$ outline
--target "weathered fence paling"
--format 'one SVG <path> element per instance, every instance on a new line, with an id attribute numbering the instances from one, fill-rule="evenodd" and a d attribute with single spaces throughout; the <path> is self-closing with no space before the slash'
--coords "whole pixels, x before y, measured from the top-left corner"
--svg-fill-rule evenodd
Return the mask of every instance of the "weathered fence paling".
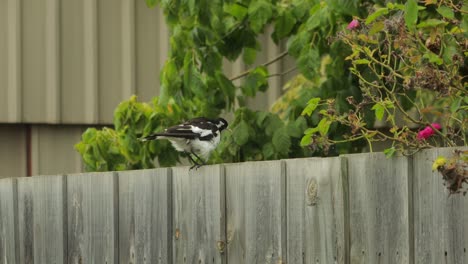
<path id="1" fill-rule="evenodd" d="M 431 170 L 432 161 L 439 155 L 450 155 L 452 149 L 434 149 L 424 151 L 412 157 L 386 158 L 380 153 L 346 155 L 332 158 L 313 158 L 206 166 L 189 172 L 188 167 L 166 168 L 149 170 L 0 179 L 0 263 L 234 263 L 409 263 L 413 264 L 468 263 L 468 203 L 465 197 L 460 195 L 447 196 L 440 176 Z"/>

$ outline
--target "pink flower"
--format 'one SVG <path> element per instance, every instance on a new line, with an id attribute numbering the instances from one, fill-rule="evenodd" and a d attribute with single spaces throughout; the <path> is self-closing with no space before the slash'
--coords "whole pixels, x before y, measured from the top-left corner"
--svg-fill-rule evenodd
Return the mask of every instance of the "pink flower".
<path id="1" fill-rule="evenodd" d="M 353 19 L 348 25 L 347 28 L 348 30 L 352 30 L 358 28 L 359 26 L 359 21 L 357 19 Z"/>
<path id="2" fill-rule="evenodd" d="M 418 133 L 417 138 L 420 140 L 424 140 L 432 136 L 435 132 L 431 127 L 432 126 L 428 126 L 419 132 Z M 431 124 L 435 129 L 439 130 L 442 128 L 440 124 L 436 123 Z"/>
<path id="3" fill-rule="evenodd" d="M 441 130 L 442 126 L 438 123 L 434 123 L 430 124 L 433 125 L 431 126 L 438 130 Z"/>

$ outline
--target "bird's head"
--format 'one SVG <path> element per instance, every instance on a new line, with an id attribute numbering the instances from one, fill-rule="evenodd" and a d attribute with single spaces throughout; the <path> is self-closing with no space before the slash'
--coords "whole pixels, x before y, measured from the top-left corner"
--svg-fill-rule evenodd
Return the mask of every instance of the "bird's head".
<path id="1" fill-rule="evenodd" d="M 216 125 L 219 129 L 221 131 L 227 128 L 228 127 L 228 123 L 225 119 L 221 118 L 217 118 L 219 119 L 216 119 L 216 123 L 217 121 Z"/>

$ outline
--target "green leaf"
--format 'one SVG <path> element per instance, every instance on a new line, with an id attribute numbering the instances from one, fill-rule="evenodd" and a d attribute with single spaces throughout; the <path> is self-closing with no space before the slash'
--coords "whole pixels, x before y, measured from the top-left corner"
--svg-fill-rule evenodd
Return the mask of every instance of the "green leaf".
<path id="1" fill-rule="evenodd" d="M 453 19 L 455 18 L 454 13 L 452 9 L 446 6 L 439 6 L 441 7 L 437 8 L 437 12 L 443 16 L 444 17 L 448 19 Z"/>
<path id="2" fill-rule="evenodd" d="M 289 122 L 286 127 L 288 135 L 295 138 L 298 138 L 302 136 L 302 131 L 303 131 L 300 126 L 297 125 L 296 122 Z"/>
<path id="3" fill-rule="evenodd" d="M 382 31 L 384 28 L 385 27 L 383 22 L 382 21 L 374 23 L 370 30 L 369 31 L 369 35 L 373 35 L 377 33 L 382 32 Z"/>
<path id="4" fill-rule="evenodd" d="M 163 69 L 161 72 L 161 92 L 160 99 L 159 103 L 162 105 L 166 105 L 168 101 L 172 94 L 174 94 L 180 84 L 180 79 L 178 74 L 178 70 L 174 60 L 170 59 L 172 60 L 167 60 Z"/>
<path id="5" fill-rule="evenodd" d="M 311 37 L 311 36 L 308 31 L 303 30 L 305 31 L 300 31 L 298 34 L 293 36 L 288 39 L 287 46 L 288 53 L 292 56 L 296 58 L 300 55 L 302 49 L 309 44 Z"/>
<path id="6" fill-rule="evenodd" d="M 359 59 L 357 60 L 353 60 L 353 62 L 352 60 L 353 64 L 370 64 L 370 61 L 366 59 Z"/>
<path id="7" fill-rule="evenodd" d="M 269 142 L 263 146 L 262 149 L 262 153 L 264 157 L 264 159 L 271 159 L 273 158 L 275 154 L 275 150 L 273 144 L 270 142 Z"/>
<path id="8" fill-rule="evenodd" d="M 285 128 L 284 127 L 274 132 L 272 140 L 273 145 L 278 152 L 283 153 L 288 153 L 291 145 L 291 140 Z"/>
<path id="9" fill-rule="evenodd" d="M 233 16 L 238 20 L 241 20 L 247 15 L 248 9 L 242 5 L 238 4 L 239 3 L 235 3 L 233 4 L 225 4 L 224 7 L 224 11 L 229 14 Z"/>
<path id="10" fill-rule="evenodd" d="M 381 121 L 383 118 L 385 111 L 385 107 L 380 103 L 378 103 L 374 105 L 371 109 L 375 111 L 375 115 L 378 120 Z"/>
<path id="11" fill-rule="evenodd" d="M 466 38 L 468 35 L 468 15 L 466 14 L 465 13 L 462 17 L 462 21 L 461 22 L 460 27 L 463 31 Z"/>
<path id="12" fill-rule="evenodd" d="M 196 95 L 199 97 L 204 97 L 207 90 L 201 74 L 195 66 L 196 65 L 192 65 L 189 72 L 184 76 L 188 75 L 187 80 L 188 78 L 188 83 L 186 84 L 185 89 L 187 89 L 191 91 Z"/>
<path id="13" fill-rule="evenodd" d="M 320 15 L 320 9 L 321 5 L 322 4 L 318 3 L 310 10 L 310 14 L 306 22 L 305 23 L 305 30 L 309 31 L 314 29 L 320 26 L 320 22 L 321 23 L 319 15 Z"/>
<path id="14" fill-rule="evenodd" d="M 265 91 L 268 86 L 268 82 L 267 78 L 268 76 L 268 72 L 265 66 L 260 66 L 256 68 L 251 72 L 250 72 L 245 81 L 245 85 L 241 88 L 245 95 L 253 97 L 256 93 L 258 91 Z"/>
<path id="15" fill-rule="evenodd" d="M 273 32 L 273 36 L 275 40 L 275 41 L 279 41 L 281 39 L 285 37 L 290 33 L 294 26 L 296 22 L 296 18 L 293 15 L 291 11 L 287 10 L 275 21 L 275 31 Z"/>
<path id="16" fill-rule="evenodd" d="M 284 125 L 283 121 L 276 115 L 274 114 L 269 114 L 265 121 L 265 132 L 267 136 L 272 136 L 274 132 L 283 127 Z"/>
<path id="17" fill-rule="evenodd" d="M 332 122 L 327 118 L 322 118 L 319 123 L 317 127 L 319 132 L 322 136 L 324 136 L 328 133 L 330 126 Z"/>
<path id="18" fill-rule="evenodd" d="M 365 22 L 366 26 L 367 25 L 371 23 L 378 18 L 383 15 L 389 14 L 388 13 L 388 8 L 380 8 L 368 16 Z"/>
<path id="19" fill-rule="evenodd" d="M 252 29 L 255 33 L 260 33 L 273 14 L 272 5 L 269 1 L 262 0 L 258 0 L 256 1 L 252 1 L 249 6 L 248 11 L 250 24 Z"/>
<path id="20" fill-rule="evenodd" d="M 184 72 L 183 80 L 184 86 L 185 89 L 189 89 L 190 86 L 192 82 L 193 74 L 193 58 L 194 54 L 191 52 L 187 52 L 184 58 L 184 64 L 183 68 Z"/>
<path id="21" fill-rule="evenodd" d="M 224 94 L 228 99 L 228 108 L 230 109 L 234 102 L 236 89 L 232 82 L 228 79 L 226 77 L 222 72 L 218 71 L 217 71 L 215 75 L 216 80 Z"/>
<path id="22" fill-rule="evenodd" d="M 455 113 L 460 108 L 462 100 L 463 97 L 459 97 L 455 99 L 452 103 L 450 107 L 450 109 L 451 113 Z"/>
<path id="23" fill-rule="evenodd" d="M 416 26 L 419 28 L 430 28 L 437 27 L 443 25 L 447 25 L 448 23 L 442 20 L 434 19 L 428 19 L 423 21 Z"/>
<path id="24" fill-rule="evenodd" d="M 152 6 L 153 8 L 156 4 L 157 0 L 146 0 L 146 5 L 151 8 Z"/>
<path id="25" fill-rule="evenodd" d="M 439 56 L 432 52 L 428 51 L 423 56 L 423 58 L 427 58 L 431 63 L 436 63 L 438 65 L 442 65 L 443 63 L 443 59 L 439 57 Z"/>
<path id="26" fill-rule="evenodd" d="M 306 136 L 305 134 L 301 140 L 300 144 L 302 147 L 309 146 L 312 142 L 312 134 L 306 134 Z"/>
<path id="27" fill-rule="evenodd" d="M 384 150 L 384 153 L 387 158 L 389 158 L 393 157 L 396 151 L 397 150 L 393 147 L 389 148 L 388 148 Z"/>
<path id="28" fill-rule="evenodd" d="M 310 116 L 318 106 L 321 99 L 317 97 L 318 98 L 313 98 L 308 101 L 306 108 L 302 111 L 301 115 L 305 115 Z"/>
<path id="29" fill-rule="evenodd" d="M 320 64 L 321 62 L 319 50 L 317 48 L 313 48 L 308 45 L 301 51 L 301 53 L 297 61 L 298 67 L 303 75 L 308 79 L 312 79 L 317 76 L 317 72 L 320 68 Z"/>
<path id="30" fill-rule="evenodd" d="M 241 146 L 248 142 L 249 136 L 249 126 L 245 120 L 242 120 L 233 130 L 233 139 L 235 143 L 239 146 Z"/>
<path id="31" fill-rule="evenodd" d="M 255 62 L 257 53 L 257 50 L 253 48 L 248 48 L 248 47 L 244 49 L 243 54 L 243 60 L 246 65 L 251 65 Z"/>
<path id="32" fill-rule="evenodd" d="M 265 111 L 261 111 L 256 113 L 257 116 L 256 121 L 257 126 L 262 127 L 263 127 L 263 123 L 266 119 L 269 114 L 270 113 Z"/>
<path id="33" fill-rule="evenodd" d="M 406 25 L 408 28 L 409 29 L 414 29 L 415 26 L 417 22 L 418 16 L 418 8 L 417 1 L 415 0 L 409 0 L 406 2 L 405 11 L 405 17 L 404 15 Z"/>
<path id="34" fill-rule="evenodd" d="M 82 138 L 83 142 L 88 143 L 90 143 L 95 139 L 97 132 L 98 131 L 94 128 L 89 128 L 83 133 Z"/>
<path id="35" fill-rule="evenodd" d="M 304 131 L 304 134 L 308 134 L 310 135 L 315 133 L 318 132 L 318 127 L 312 127 L 314 128 L 309 128 Z"/>
<path id="36" fill-rule="evenodd" d="M 303 116 L 299 116 L 294 122 L 295 126 L 299 128 L 302 132 L 303 131 L 307 129 L 307 122 L 305 118 Z"/>

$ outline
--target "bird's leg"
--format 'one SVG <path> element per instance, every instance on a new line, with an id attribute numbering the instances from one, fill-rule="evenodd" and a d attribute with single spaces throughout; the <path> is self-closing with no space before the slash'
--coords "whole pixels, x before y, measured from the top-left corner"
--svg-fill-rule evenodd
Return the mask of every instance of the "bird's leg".
<path id="1" fill-rule="evenodd" d="M 191 155 L 191 153 L 185 152 L 193 164 L 194 165 L 190 167 L 190 171 L 191 170 L 196 167 L 199 166 L 197 167 L 201 166 L 198 162 L 197 163 Z"/>
<path id="2" fill-rule="evenodd" d="M 202 163 L 201 165 L 206 165 L 205 161 L 202 159 L 192 151 L 191 153 L 198 159 L 198 161 Z"/>
<path id="3" fill-rule="evenodd" d="M 198 162 L 195 162 L 193 158 L 193 160 L 195 164 L 195 165 L 192 166 L 191 169 L 195 168 L 196 169 L 197 169 L 202 166 L 207 164 L 197 155 L 192 151 L 191 154 L 195 156 L 198 160 Z"/>

